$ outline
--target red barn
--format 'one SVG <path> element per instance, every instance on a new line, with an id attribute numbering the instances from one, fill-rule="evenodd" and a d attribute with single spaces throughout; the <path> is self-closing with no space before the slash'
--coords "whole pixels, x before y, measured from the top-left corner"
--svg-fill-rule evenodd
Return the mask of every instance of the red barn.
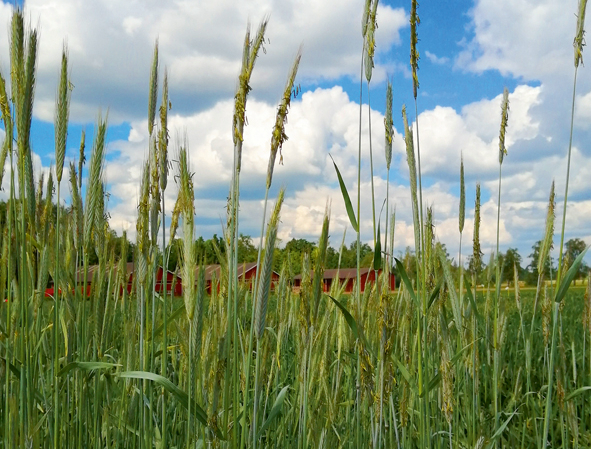
<path id="1" fill-rule="evenodd" d="M 346 281 L 345 293 L 352 293 L 357 275 L 357 268 L 342 268 L 340 269 L 330 269 L 324 270 L 322 277 L 323 289 L 324 292 L 329 292 L 331 288 L 333 280 L 338 275 L 340 284 L 342 284 Z M 360 281 L 360 291 L 364 292 L 367 283 L 374 284 L 376 277 L 375 271 L 368 268 L 361 268 L 359 277 Z M 295 289 L 299 289 L 301 285 L 301 274 L 294 277 L 294 285 Z M 392 290 L 395 285 L 395 275 L 390 272 L 388 281 Z M 380 269 L 378 272 L 378 276 L 382 276 L 384 270 Z"/>
<path id="2" fill-rule="evenodd" d="M 257 274 L 257 262 L 252 262 L 250 263 L 239 263 L 237 266 L 237 276 L 238 280 L 244 283 L 250 290 L 253 288 Z M 212 290 L 212 284 L 215 284 L 219 290 L 220 272 L 222 267 L 218 264 L 205 265 L 206 290 L 209 295 Z M 279 279 L 279 274 L 273 271 L 272 276 L 271 288 L 273 289 L 275 284 Z M 197 267 L 195 272 L 196 283 L 199 275 L 199 267 Z"/>
<path id="3" fill-rule="evenodd" d="M 182 296 L 182 279 L 179 275 L 167 270 L 166 271 L 166 290 L 167 294 L 171 294 L 174 288 L 174 296 Z M 163 273 L 164 271 L 162 267 L 158 267 L 156 274 L 156 278 L 155 291 L 159 293 L 163 292 Z"/>
<path id="4" fill-rule="evenodd" d="M 81 292 L 85 292 L 88 298 L 91 293 L 91 286 L 95 271 L 100 267 L 97 265 L 88 266 L 87 276 L 85 276 L 81 268 L 77 274 L 77 282 L 81 287 Z M 181 277 L 172 272 L 167 270 L 166 281 L 166 290 L 167 294 L 171 294 L 173 287 L 175 296 L 182 296 L 182 286 Z M 127 291 L 130 295 L 133 289 L 133 284 L 135 276 L 135 267 L 133 262 L 128 262 L 126 265 Z M 163 275 L 163 271 L 162 267 L 158 267 L 156 274 L 156 278 L 154 290 L 159 293 L 163 291 L 163 286 L 162 281 Z M 45 297 L 54 297 L 54 287 L 52 286 L 45 290 Z M 114 280 L 117 276 L 118 264 L 112 268 L 112 274 Z M 49 282 L 53 285 L 53 280 Z M 86 288 L 82 287 L 85 283 Z M 122 293 L 122 287 L 120 292 Z"/>

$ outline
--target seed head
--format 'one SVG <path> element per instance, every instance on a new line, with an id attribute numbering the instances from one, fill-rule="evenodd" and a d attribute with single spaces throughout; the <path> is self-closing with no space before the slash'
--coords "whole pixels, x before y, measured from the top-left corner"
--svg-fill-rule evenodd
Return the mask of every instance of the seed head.
<path id="1" fill-rule="evenodd" d="M 62 179 L 67 136 L 70 99 L 71 94 L 70 83 L 67 72 L 68 69 L 67 58 L 68 51 L 65 43 L 63 48 L 61 69 L 60 78 L 56 102 L 55 125 L 55 141 L 56 163 L 56 174 L 57 182 L 60 183 Z"/>
<path id="2" fill-rule="evenodd" d="M 459 215 L 459 232 L 461 233 L 463 232 L 465 215 L 465 193 L 464 170 L 463 157 L 461 153 L 460 177 L 460 192 Z"/>
<path id="3" fill-rule="evenodd" d="M 503 92 L 503 98 L 501 106 L 501 122 L 499 136 L 499 162 L 502 166 L 503 159 L 507 152 L 505 145 L 505 137 L 508 118 L 509 104 L 508 95 L 510 94 L 506 86 Z"/>
<path id="4" fill-rule="evenodd" d="M 479 233 L 480 227 L 480 210 L 481 198 L 480 185 L 479 181 L 476 185 L 476 196 L 475 205 L 474 224 L 473 247 L 473 268 L 475 273 L 479 273 L 481 269 L 482 259 L 483 254 L 481 250 Z"/>
<path id="5" fill-rule="evenodd" d="M 417 74 L 418 66 L 418 62 L 420 58 L 419 54 L 416 47 L 418 42 L 417 31 L 417 26 L 420 22 L 420 19 L 417 13 L 417 7 L 418 5 L 417 0 L 412 0 L 411 5 L 410 25 L 411 27 L 411 43 L 410 62 L 412 70 L 413 86 L 413 90 L 414 98 L 417 99 L 417 91 L 419 87 L 419 83 Z"/>
<path id="6" fill-rule="evenodd" d="M 266 235 L 265 252 L 261 262 L 256 310 L 257 316 L 255 331 L 258 339 L 262 338 L 265 328 L 265 324 L 267 309 L 267 305 L 270 292 L 274 251 L 281 207 L 284 199 L 284 189 L 281 189 L 275 206 L 272 212 Z"/>
<path id="7" fill-rule="evenodd" d="M 412 208 L 414 228 L 415 246 L 417 252 L 417 256 L 419 259 L 420 243 L 420 228 L 418 208 L 416 171 L 413 138 L 412 130 L 409 127 L 407 118 L 405 105 L 403 105 L 402 111 L 405 133 L 405 138 L 407 158 L 410 176 L 410 183 L 412 204 Z"/>
<path id="8" fill-rule="evenodd" d="M 302 53 L 302 45 L 299 49 L 288 77 L 286 86 L 279 106 L 277 112 L 275 124 L 272 135 L 271 142 L 271 150 L 267 174 L 266 187 L 269 189 L 271 185 L 274 163 L 279 149 L 281 153 L 281 162 L 282 160 L 282 145 L 288 138 L 284 131 L 284 127 L 287 119 L 294 83 Z"/>
<path id="9" fill-rule="evenodd" d="M 364 5 L 364 9 L 362 17 L 362 36 L 365 37 L 370 17 L 370 12 L 371 0 L 365 0 Z"/>
<path id="10" fill-rule="evenodd" d="M 160 107 L 160 126 L 158 148 L 158 153 L 160 177 L 160 189 L 165 190 L 167 185 L 168 167 L 168 156 L 167 154 L 169 138 L 167 124 L 168 109 L 170 108 L 170 102 L 168 98 L 168 81 L 167 72 L 165 68 L 164 74 L 162 103 Z"/>
<path id="11" fill-rule="evenodd" d="M 576 31 L 576 35 L 574 39 L 574 64 L 576 68 L 578 67 L 580 62 L 583 64 L 582 52 L 585 45 L 585 37 L 584 39 L 585 32 L 584 28 L 585 16 L 587 0 L 579 0 L 578 7 L 577 22 Z"/>
<path id="12" fill-rule="evenodd" d="M 377 27 L 376 15 L 377 11 L 378 0 L 374 0 L 369 13 L 369 17 L 367 25 L 365 40 L 366 51 L 365 56 L 365 73 L 368 84 L 371 80 L 372 72 L 374 65 L 375 41 L 375 31 Z"/>
<path id="13" fill-rule="evenodd" d="M 157 101 L 158 83 L 158 38 L 155 42 L 153 60 L 150 73 L 149 88 L 148 115 L 148 132 L 151 137 L 154 127 L 155 118 Z"/>
<path id="14" fill-rule="evenodd" d="M 537 269 L 540 277 L 544 274 L 545 261 L 553 247 L 554 224 L 555 214 L 555 201 L 554 182 L 553 180 L 551 187 L 545 227 L 545 233 L 540 248 Z"/>
<path id="15" fill-rule="evenodd" d="M 392 106 L 393 100 L 393 95 L 392 84 L 389 79 L 387 83 L 386 100 L 386 111 L 384 120 L 385 130 L 385 154 L 386 158 L 387 170 L 391 169 L 390 168 L 392 157 L 392 146 L 394 133 L 393 122 Z"/>

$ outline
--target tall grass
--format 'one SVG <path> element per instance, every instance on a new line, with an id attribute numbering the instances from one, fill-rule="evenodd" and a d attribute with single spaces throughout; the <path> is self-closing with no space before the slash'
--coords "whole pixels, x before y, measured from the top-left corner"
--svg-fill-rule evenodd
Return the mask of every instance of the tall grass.
<path id="1" fill-rule="evenodd" d="M 15 9 L 11 25 L 10 90 L 0 73 L 0 110 L 6 134 L 0 155 L 0 166 L 9 161 L 10 194 L 0 241 L 0 313 L 0 447 L 94 447 L 127 448 L 176 447 L 375 448 L 590 447 L 590 352 L 589 341 L 590 291 L 567 291 L 583 255 L 566 268 L 560 259 L 556 290 L 545 289 L 543 267 L 553 242 L 555 206 L 554 185 L 550 194 L 536 289 L 530 292 L 501 290 L 499 215 L 496 254 L 491 254 L 484 288 L 477 287 L 483 262 L 480 242 L 481 186 L 476 184 L 473 242 L 473 277 L 463 275 L 461 259 L 455 274 L 434 229 L 433 209 L 423 204 L 419 140 L 403 106 L 402 113 L 410 186 L 417 270 L 413 279 L 393 253 L 395 224 L 388 184 L 393 157 L 392 87 L 388 82 L 385 139 L 387 182 L 385 223 L 374 225 L 375 257 L 368 270 L 397 273 L 401 285 L 396 290 L 385 275 L 347 295 L 338 276 L 327 293 L 322 282 L 331 228 L 330 206 L 324 216 L 319 244 L 313 254 L 305 254 L 299 274 L 284 260 L 277 283 L 271 288 L 272 267 L 285 190 L 281 190 L 273 207 L 268 202 L 275 160 L 287 138 L 285 127 L 302 50 L 295 55 L 276 115 L 271 141 L 258 258 L 258 273 L 252 288 L 237 278 L 241 162 L 250 80 L 268 23 L 264 20 L 253 37 L 246 31 L 233 118 L 233 164 L 226 227 L 226 252 L 220 255 L 221 271 L 210 292 L 204 288 L 207 275 L 195 248 L 195 205 L 189 141 L 179 139 L 169 161 L 168 80 L 165 70 L 160 107 L 158 41 L 150 69 L 148 112 L 149 157 L 142 168 L 136 236 L 134 290 L 127 292 L 126 235 L 115 241 L 108 229 L 103 168 L 107 118 L 100 115 L 94 133 L 84 199 L 82 191 L 85 138 L 83 133 L 78 161 L 69 162 L 70 207 L 60 207 L 70 92 L 67 51 L 63 51 L 56 105 L 56 176 L 34 179 L 29 141 L 37 54 L 37 32 L 26 28 L 21 10 Z M 375 3 L 367 1 L 364 8 L 362 73 L 369 82 L 374 64 Z M 339 170 L 335 167 L 349 218 L 358 238 L 358 273 L 361 266 L 361 142 L 358 149 L 357 214 Z M 178 257 L 184 292 L 180 299 L 167 292 L 163 275 L 160 293 L 155 290 L 157 268 L 167 266 L 169 257 Z M 411 56 L 417 133 L 417 3 L 413 1 L 411 17 Z M 164 195 L 170 162 L 176 162 L 178 196 L 173 211 L 167 211 Z M 465 227 L 465 166 L 461 163 L 459 229 L 461 238 Z M 171 214 L 171 243 L 181 222 L 182 253 L 170 252 L 165 226 Z M 499 133 L 499 180 L 505 148 L 506 109 L 495 111 L 503 120 Z M 576 71 L 583 40 L 583 18 L 577 32 Z M 373 186 L 373 151 L 370 122 L 370 174 Z M 52 298 L 43 297 L 50 278 L 54 289 Z M 293 292 L 293 277 L 303 278 L 299 292 Z M 542 324 L 538 314 L 539 302 L 545 303 Z M 100 262 L 89 271 L 92 256 Z M 545 350 L 543 331 L 551 345 Z M 89 294 L 84 282 L 90 272 Z M 376 216 L 374 193 L 371 210 Z"/>

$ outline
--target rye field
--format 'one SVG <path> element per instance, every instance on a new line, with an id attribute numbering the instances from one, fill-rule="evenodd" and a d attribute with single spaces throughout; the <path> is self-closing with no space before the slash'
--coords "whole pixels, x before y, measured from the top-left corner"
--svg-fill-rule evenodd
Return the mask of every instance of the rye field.
<path id="1" fill-rule="evenodd" d="M 502 283 L 504 268 L 490 253 L 483 280 L 479 232 L 480 184 L 477 189 L 474 235 L 463 235 L 465 166 L 461 163 L 462 207 L 459 216 L 460 237 L 473 242 L 473 273 L 466 274 L 461 262 L 455 271 L 435 234 L 432 209 L 423 205 L 419 137 L 409 125 L 405 105 L 401 112 L 409 167 L 415 246 L 415 277 L 408 274 L 401 260 L 393 255 L 394 215 L 387 212 L 375 225 L 374 254 L 366 267 L 380 274 L 374 282 L 347 295 L 338 279 L 324 292 L 322 278 L 327 256 L 330 219 L 326 213 L 316 251 L 303 256 L 301 270 L 295 273 L 284 259 L 278 280 L 271 289 L 272 268 L 284 189 L 269 196 L 275 160 L 286 139 L 285 126 L 302 50 L 294 58 L 273 126 L 255 285 L 251 289 L 237 279 L 240 180 L 246 105 L 252 73 L 265 38 L 268 19 L 246 33 L 232 119 L 234 151 L 223 252 L 217 252 L 221 268 L 218 289 L 205 290 L 206 271 L 196 247 L 194 181 L 186 138 L 170 139 L 168 78 L 159 74 L 159 46 L 156 42 L 152 66 L 148 68 L 148 134 L 152 145 L 143 171 L 133 249 L 135 270 L 130 292 L 125 257 L 131 245 L 126 234 L 116 238 L 107 223 L 105 169 L 107 116 L 98 118 L 91 149 L 86 149 L 83 134 L 79 161 L 64 165 L 71 93 L 68 52 L 65 46 L 56 98 L 55 127 L 56 167 L 48 179 L 34 179 L 30 138 L 39 32 L 26 24 L 24 11 L 15 8 L 10 27 L 10 71 L 0 75 L 0 111 L 6 135 L 0 155 L 0 168 L 9 162 L 10 196 L 0 221 L 0 448 L 472 448 L 585 448 L 591 446 L 590 361 L 590 279 L 583 286 L 572 286 L 587 250 L 573 260 L 562 257 L 565 222 L 555 223 L 555 186 L 546 200 L 545 228 L 537 230 L 541 239 L 536 287 L 521 289 L 517 280 L 507 289 Z M 335 167 L 346 210 L 360 246 L 361 210 L 390 201 L 366 193 L 350 198 L 341 171 Z M 364 8 L 362 74 L 370 83 L 374 59 L 377 1 L 367 1 Z M 184 292 L 181 298 L 155 286 L 158 267 L 164 267 L 175 257 Z M 417 2 L 411 2 L 411 62 L 415 115 L 417 121 L 418 67 Z M 498 172 L 508 161 L 505 136 L 508 131 L 509 91 L 504 91 L 496 156 Z M 390 171 L 393 138 L 392 85 L 388 82 L 385 153 Z M 583 48 L 585 4 L 580 1 L 573 68 L 577 72 Z M 178 195 L 174 210 L 165 210 L 164 191 L 168 182 L 177 183 Z M 97 266 L 88 289 L 81 280 L 92 264 Z M 547 272 L 545 263 L 554 249 L 558 266 Z M 358 149 L 359 159 L 372 157 L 365 142 Z M 70 192 L 60 192 L 62 176 L 69 177 Z M 390 270 L 398 277 L 398 288 L 387 283 Z M 55 207 L 65 195 L 71 198 L 69 208 Z M 293 277 L 301 275 L 301 288 L 293 292 Z M 177 232 L 182 244 L 171 252 Z M 363 267 L 357 250 L 357 270 Z M 83 183 L 84 163 L 89 174 Z"/>

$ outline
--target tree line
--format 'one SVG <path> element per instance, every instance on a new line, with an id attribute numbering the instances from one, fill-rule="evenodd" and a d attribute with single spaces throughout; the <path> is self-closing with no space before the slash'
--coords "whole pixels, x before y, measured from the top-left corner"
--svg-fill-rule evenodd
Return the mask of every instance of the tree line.
<path id="1" fill-rule="evenodd" d="M 523 266 L 523 258 L 517 248 L 510 248 L 496 258 L 502 269 L 502 282 L 510 286 L 514 282 L 516 269 L 519 281 L 535 286 L 538 278 L 538 264 L 541 241 L 537 241 L 531 248 L 531 253 L 527 256 L 530 261 L 529 265 Z M 273 271 L 281 271 L 283 263 L 287 263 L 292 273 L 297 274 L 301 272 L 304 254 L 308 253 L 313 262 L 315 260 L 318 244 L 302 238 L 298 239 L 293 238 L 283 246 L 279 245 L 274 252 Z M 357 240 L 348 245 L 342 244 L 340 248 L 328 247 L 325 264 L 325 269 L 344 268 L 355 268 L 357 264 Z M 198 238 L 195 243 L 198 251 L 198 263 L 216 264 L 220 263 L 219 255 L 225 255 L 225 242 L 222 237 L 215 234 L 211 239 Z M 241 233 L 239 240 L 239 263 L 251 263 L 257 260 L 258 251 L 250 236 Z M 582 239 L 572 238 L 565 243 L 565 263 L 568 267 L 585 250 L 587 245 Z M 416 279 L 416 256 L 408 246 L 404 252 L 396 256 L 401 262 L 410 278 Z M 374 250 L 366 243 L 361 243 L 360 254 L 361 266 L 366 267 L 370 265 L 374 257 Z M 172 245 L 168 268 L 172 271 L 176 269 L 178 262 L 176 255 L 181 244 L 180 239 L 175 239 Z M 482 282 L 496 282 L 494 268 L 488 272 L 488 264 L 482 263 L 481 271 L 477 273 Z M 547 256 L 544 269 L 547 281 L 556 275 L 556 260 Z M 443 250 L 455 274 L 459 273 L 457 257 L 451 258 L 444 244 L 437 243 L 438 247 Z M 583 261 L 575 280 L 586 279 L 591 268 Z M 471 278 L 473 274 L 472 257 L 468 256 L 464 260 L 464 273 Z"/>
<path id="2" fill-rule="evenodd" d="M 536 285 L 538 277 L 538 264 L 541 241 L 537 241 L 531 248 L 531 253 L 527 256 L 530 261 L 529 265 L 523 266 L 522 257 L 518 248 L 509 248 L 503 253 L 499 253 L 497 259 L 502 269 L 502 282 L 511 285 L 514 281 L 516 269 L 519 280 L 529 285 Z M 294 275 L 300 273 L 305 252 L 315 261 L 318 243 L 301 238 L 293 238 L 283 246 L 278 245 L 274 252 L 273 269 L 280 272 L 285 261 Z M 214 234 L 212 238 L 199 237 L 195 242 L 197 258 L 197 263 L 210 264 L 219 264 L 226 253 L 226 246 L 223 237 Z M 340 248 L 327 247 L 325 269 L 342 268 L 354 268 L 357 264 L 357 242 L 353 241 L 348 246 L 343 243 Z M 257 260 L 258 250 L 250 236 L 240 233 L 238 245 L 238 263 L 251 263 Z M 581 238 L 573 238 L 566 241 L 564 258 L 566 266 L 570 266 L 579 254 L 586 249 L 586 244 Z M 416 279 L 416 256 L 408 246 L 404 251 L 396 256 L 402 263 L 410 278 Z M 179 253 L 182 247 L 182 241 L 176 237 L 167 248 L 168 260 L 168 270 L 175 271 L 179 263 Z M 122 240 L 111 228 L 106 244 L 114 248 L 116 258 L 120 260 L 123 247 Z M 370 265 L 374 256 L 373 249 L 366 243 L 361 243 L 360 254 L 361 266 L 366 267 Z M 495 282 L 495 270 L 491 269 L 489 274 L 487 265 L 483 263 L 477 279 L 484 284 L 489 279 L 491 283 Z M 556 261 L 551 257 L 546 257 L 544 271 L 547 275 L 546 279 L 556 276 Z M 444 252 L 451 264 L 454 274 L 458 274 L 458 257 L 450 257 L 444 244 L 436 243 Z M 463 261 L 464 271 L 469 278 L 473 277 L 473 256 L 466 256 Z M 127 262 L 133 262 L 135 243 L 128 240 L 124 244 Z M 591 268 L 583 261 L 575 280 L 586 279 Z M 0 200 L 0 228 L 5 228 L 7 203 Z M 69 208 L 61 207 L 61 216 L 66 218 L 70 212 Z M 93 264 L 97 263 L 97 257 L 92 254 L 88 263 Z M 52 215 L 55 222 L 56 205 L 53 205 Z M 18 200 L 15 204 L 18 210 L 19 206 Z"/>

